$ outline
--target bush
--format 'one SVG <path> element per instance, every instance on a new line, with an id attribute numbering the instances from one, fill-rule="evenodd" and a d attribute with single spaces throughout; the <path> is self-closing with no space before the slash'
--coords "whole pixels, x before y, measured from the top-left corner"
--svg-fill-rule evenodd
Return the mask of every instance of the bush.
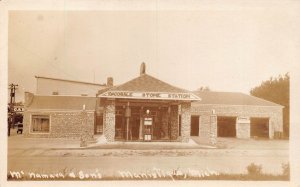
<path id="1" fill-rule="evenodd" d="M 262 173 L 262 167 L 261 165 L 257 165 L 253 163 L 251 163 L 251 164 L 247 166 L 247 170 L 249 175 L 261 175 Z"/>

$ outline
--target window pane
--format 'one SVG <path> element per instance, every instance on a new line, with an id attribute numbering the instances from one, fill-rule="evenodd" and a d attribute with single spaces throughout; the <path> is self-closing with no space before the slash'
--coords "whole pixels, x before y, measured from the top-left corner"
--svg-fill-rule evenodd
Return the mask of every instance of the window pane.
<path id="1" fill-rule="evenodd" d="M 32 132 L 49 132 L 49 116 L 45 115 L 33 115 L 32 118 Z"/>

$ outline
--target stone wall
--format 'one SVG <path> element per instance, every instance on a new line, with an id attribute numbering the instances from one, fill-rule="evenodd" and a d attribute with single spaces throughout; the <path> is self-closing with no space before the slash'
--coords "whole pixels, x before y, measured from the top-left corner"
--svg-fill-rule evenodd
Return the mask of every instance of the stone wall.
<path id="1" fill-rule="evenodd" d="M 190 102 L 186 102 L 181 104 L 181 141 L 184 142 L 188 142 L 190 138 L 191 120 L 191 104 Z"/>
<path id="2" fill-rule="evenodd" d="M 171 122 L 171 128 L 170 130 L 171 138 L 169 139 L 173 140 L 177 140 L 178 138 L 179 132 L 178 113 L 178 105 L 172 105 L 171 108 L 170 118 Z"/>
<path id="3" fill-rule="evenodd" d="M 214 109 L 217 116 L 225 116 L 244 117 L 248 117 L 269 118 L 269 137 L 272 138 L 274 137 L 274 133 L 275 131 L 279 132 L 283 132 L 282 108 L 283 107 L 277 106 L 279 107 L 273 106 L 257 106 L 235 105 L 208 105 L 192 104 L 191 113 L 193 115 L 200 115 L 201 120 L 200 121 L 200 136 L 205 134 L 209 131 L 208 128 L 210 128 L 207 122 L 208 115 Z M 237 127 L 240 132 L 236 132 L 238 137 L 247 137 L 249 127 L 245 126 L 238 125 Z"/>
<path id="4" fill-rule="evenodd" d="M 115 101 L 113 100 L 107 100 L 105 103 L 104 110 L 103 123 L 104 131 L 104 135 L 108 142 L 113 142 L 115 138 Z"/>
<path id="5" fill-rule="evenodd" d="M 202 115 L 198 118 L 200 118 L 199 121 L 200 125 L 199 123 L 199 136 L 205 143 L 209 143 L 210 135 L 210 112 L 206 112 L 204 116 L 204 113 L 202 113 Z"/>
<path id="6" fill-rule="evenodd" d="M 83 123 L 82 111 L 45 111 L 41 112 L 33 111 L 25 111 L 24 113 L 23 126 L 24 124 L 23 131 L 25 137 L 31 137 L 54 138 L 70 138 L 79 139 L 83 131 L 85 131 L 87 135 L 88 139 L 92 139 L 94 132 L 94 112 L 90 111 L 87 112 L 86 120 L 87 121 Z M 31 125 L 31 115 L 49 115 L 49 133 L 44 133 L 32 132 Z"/>
<path id="7" fill-rule="evenodd" d="M 215 145 L 217 142 L 217 116 L 213 114 L 211 115 L 210 116 L 210 141 L 209 143 L 213 145 Z"/>
<path id="8" fill-rule="evenodd" d="M 250 126 L 250 121 L 248 118 L 248 122 L 242 123 L 237 120 L 236 127 L 236 137 L 238 138 L 245 139 L 250 138 L 250 132 L 251 124 Z"/>

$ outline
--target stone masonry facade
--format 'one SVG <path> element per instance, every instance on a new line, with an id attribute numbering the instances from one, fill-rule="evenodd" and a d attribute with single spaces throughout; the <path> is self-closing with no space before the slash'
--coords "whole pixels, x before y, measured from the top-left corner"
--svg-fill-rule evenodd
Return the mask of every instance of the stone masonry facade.
<path id="1" fill-rule="evenodd" d="M 238 122 L 237 120 L 236 127 L 236 137 L 238 138 L 245 139 L 250 138 L 250 133 L 251 127 L 250 120 L 248 117 L 247 120 L 249 122 Z"/>
<path id="2" fill-rule="evenodd" d="M 209 139 L 209 143 L 213 145 L 215 145 L 217 142 L 217 116 L 213 114 L 211 115 L 210 116 L 210 123 L 209 121 L 210 125 Z"/>
<path id="3" fill-rule="evenodd" d="M 191 104 L 190 102 L 186 102 L 181 104 L 181 141 L 184 142 L 188 142 L 190 139 L 191 121 Z"/>
<path id="4" fill-rule="evenodd" d="M 269 138 L 272 139 L 274 138 L 274 132 L 283 132 L 282 107 L 278 106 L 262 106 L 230 105 L 192 105 L 191 112 L 192 115 L 200 115 L 200 123 L 199 130 L 200 128 L 199 136 L 207 136 L 211 131 L 211 127 L 209 121 L 210 116 L 213 110 L 215 111 L 215 115 L 220 116 L 227 116 L 246 118 L 256 117 L 257 118 L 269 118 Z M 237 133 L 237 138 L 250 138 L 250 124 L 245 123 L 241 123 L 236 125 Z"/>
<path id="5" fill-rule="evenodd" d="M 83 129 L 86 133 L 87 139 L 90 140 L 93 138 L 94 132 L 94 112 L 87 111 L 85 121 L 83 121 L 82 111 L 45 111 L 41 112 L 31 111 L 25 111 L 24 114 L 23 124 L 24 124 L 23 132 L 25 137 L 30 137 L 53 138 L 69 138 L 80 139 Z M 49 122 L 49 132 L 45 133 L 32 132 L 31 121 L 32 115 L 44 115 L 49 116 L 50 121 Z"/>
<path id="6" fill-rule="evenodd" d="M 107 100 L 105 103 L 104 109 L 103 124 L 104 125 L 103 128 L 104 128 L 103 130 L 105 137 L 108 142 L 113 142 L 115 138 L 115 101 L 113 100 Z"/>
<path id="7" fill-rule="evenodd" d="M 170 135 L 171 135 L 170 139 L 173 140 L 177 140 L 179 135 L 179 126 L 178 119 L 179 121 L 178 112 L 178 105 L 172 105 L 171 107 L 171 111 L 170 115 L 171 121 Z"/>

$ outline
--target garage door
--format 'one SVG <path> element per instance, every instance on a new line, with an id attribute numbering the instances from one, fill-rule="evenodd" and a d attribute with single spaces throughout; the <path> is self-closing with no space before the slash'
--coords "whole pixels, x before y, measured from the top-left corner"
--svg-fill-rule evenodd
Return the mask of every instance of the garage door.
<path id="1" fill-rule="evenodd" d="M 236 137 L 236 117 L 230 117 L 218 116 L 217 119 L 217 131 L 218 137 Z"/>
<path id="2" fill-rule="evenodd" d="M 251 137 L 258 137 L 265 138 L 269 138 L 269 119 L 267 118 L 250 118 L 251 129 L 250 130 Z"/>

